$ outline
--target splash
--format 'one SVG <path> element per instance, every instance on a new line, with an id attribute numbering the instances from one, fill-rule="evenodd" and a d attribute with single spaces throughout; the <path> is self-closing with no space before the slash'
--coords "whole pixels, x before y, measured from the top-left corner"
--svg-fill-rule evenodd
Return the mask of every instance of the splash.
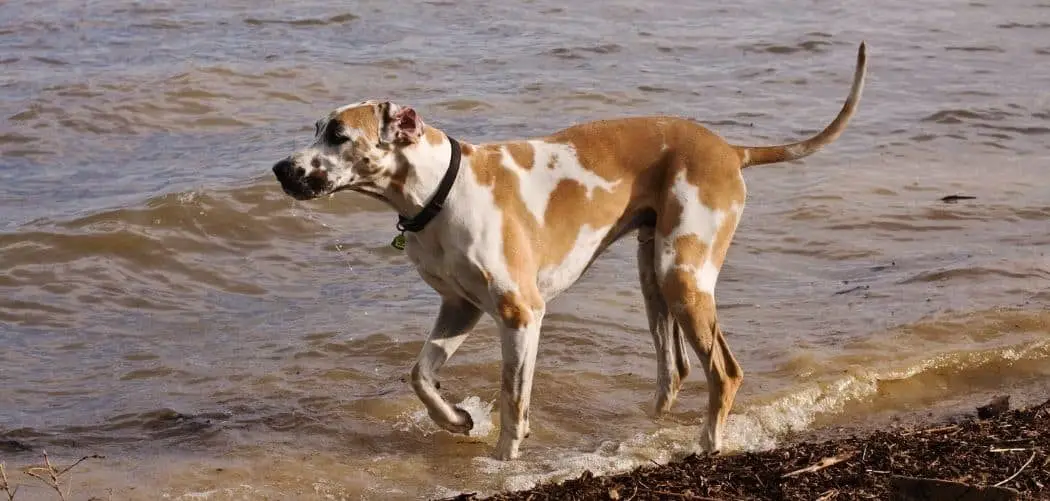
<path id="1" fill-rule="evenodd" d="M 478 396 L 468 396 L 460 402 L 454 405 L 470 414 L 474 426 L 467 434 L 472 437 L 484 437 L 490 434 L 494 427 L 491 415 L 493 402 L 483 402 Z M 398 417 L 393 426 L 395 430 L 404 432 L 415 431 L 421 432 L 425 437 L 444 430 L 431 420 L 425 407 L 403 413 Z"/>
<path id="2" fill-rule="evenodd" d="M 468 435 L 474 437 L 482 437 L 486 436 L 492 431 L 494 427 L 491 415 L 493 402 L 483 403 L 479 397 L 475 396 L 469 396 L 455 406 L 469 413 L 473 423 L 473 428 L 469 431 Z"/>

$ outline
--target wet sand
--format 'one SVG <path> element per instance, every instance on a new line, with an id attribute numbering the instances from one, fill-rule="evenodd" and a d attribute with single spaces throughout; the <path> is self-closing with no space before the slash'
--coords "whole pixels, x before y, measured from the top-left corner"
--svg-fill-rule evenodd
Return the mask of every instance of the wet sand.
<path id="1" fill-rule="evenodd" d="M 972 412 L 936 422 L 919 423 L 821 441 L 797 441 L 772 450 L 715 457 L 691 456 L 668 464 L 643 467 L 618 475 L 597 478 L 589 472 L 563 483 L 547 483 L 528 490 L 499 494 L 484 499 L 496 501 L 684 499 L 688 500 L 871 499 L 1050 499 L 1050 400 L 1022 409 L 997 411 L 991 402 Z M 450 499 L 462 501 L 481 499 L 469 492 Z"/>

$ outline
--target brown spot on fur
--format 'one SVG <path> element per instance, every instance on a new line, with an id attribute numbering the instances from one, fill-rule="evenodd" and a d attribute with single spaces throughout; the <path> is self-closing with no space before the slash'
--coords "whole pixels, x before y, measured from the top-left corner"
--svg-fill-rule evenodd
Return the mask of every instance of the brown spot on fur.
<path id="1" fill-rule="evenodd" d="M 663 236 L 669 236 L 680 223 L 684 208 L 680 200 L 674 196 L 666 195 L 665 199 L 657 219 L 657 229 Z M 661 188 L 663 193 L 666 194 L 670 191 L 670 183 L 665 183 Z"/>
<path id="2" fill-rule="evenodd" d="M 661 286 L 661 290 L 669 305 L 672 309 L 701 304 L 703 299 L 708 293 L 700 290 L 693 270 L 685 268 L 673 268 L 662 281 Z"/>
<path id="3" fill-rule="evenodd" d="M 369 142 L 375 144 L 379 139 L 379 135 L 380 123 L 377 117 L 377 110 L 374 104 L 365 104 L 360 106 L 347 109 L 338 114 L 335 119 L 341 121 L 346 128 L 355 129 L 364 135 Z"/>
<path id="4" fill-rule="evenodd" d="M 531 320 L 531 310 L 526 302 L 516 292 L 509 292 L 504 294 L 499 298 L 498 307 L 499 316 L 504 326 L 514 329 L 519 329 L 527 325 Z"/>
<path id="5" fill-rule="evenodd" d="M 560 264 L 571 250 L 583 225 L 587 225 L 593 228 L 607 227 L 615 223 L 623 213 L 629 199 L 630 186 L 622 182 L 610 191 L 599 188 L 593 189 L 589 198 L 586 186 L 574 180 L 562 179 L 550 195 L 544 217 L 546 224 L 543 232 L 544 252 L 540 259 L 543 266 Z"/>
<path id="6" fill-rule="evenodd" d="M 429 126 L 424 126 L 424 135 L 428 143 L 433 146 L 440 146 L 444 141 L 444 134 L 439 130 Z"/>
<path id="7" fill-rule="evenodd" d="M 534 151 L 532 146 L 526 142 L 517 142 L 507 144 L 506 147 L 514 162 L 523 169 L 530 170 L 533 168 L 534 155 Z"/>
<path id="8" fill-rule="evenodd" d="M 705 260 L 708 249 L 708 246 L 699 239 L 699 237 L 693 234 L 681 235 L 672 243 L 675 251 L 675 265 L 680 266 L 690 266 L 699 269 Z"/>

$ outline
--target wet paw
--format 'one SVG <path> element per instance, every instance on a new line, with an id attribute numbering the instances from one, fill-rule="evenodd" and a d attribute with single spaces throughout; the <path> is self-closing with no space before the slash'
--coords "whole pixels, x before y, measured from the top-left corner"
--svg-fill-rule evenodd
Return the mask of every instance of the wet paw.
<path id="1" fill-rule="evenodd" d="M 520 445 L 520 440 L 502 438 L 501 436 L 493 453 L 494 458 L 501 461 L 508 461 L 516 459 L 520 457 L 519 447 Z"/>
<path id="2" fill-rule="evenodd" d="M 459 425 L 454 425 L 455 430 L 449 430 L 466 435 L 475 427 L 470 413 L 458 407 L 453 407 L 457 415 L 464 423 Z"/>

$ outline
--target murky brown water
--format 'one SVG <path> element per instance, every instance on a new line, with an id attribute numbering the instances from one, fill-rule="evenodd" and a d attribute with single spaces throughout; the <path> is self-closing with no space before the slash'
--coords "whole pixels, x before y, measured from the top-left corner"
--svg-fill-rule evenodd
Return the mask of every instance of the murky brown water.
<path id="1" fill-rule="evenodd" d="M 769 447 L 790 432 L 837 424 L 873 425 L 900 413 L 951 412 L 996 392 L 1013 392 L 1016 403 L 1047 395 L 1050 365 L 1050 6 L 1045 0 L 817 3 L 788 6 L 756 0 L 692 7 L 676 2 L 353 2 L 148 1 L 24 1 L 0 3 L 0 442 L 0 459 L 16 466 L 36 461 L 41 448 L 62 460 L 97 453 L 107 456 L 74 470 L 74 492 L 122 499 L 414 499 L 457 492 L 526 487 L 535 481 L 665 460 L 692 447 L 706 399 L 701 374 L 690 377 L 673 418 L 649 418 L 656 368 L 635 273 L 633 239 L 616 244 L 579 284 L 551 305 L 540 350 L 531 436 L 521 461 L 503 464 L 485 459 L 497 433 L 470 439 L 437 432 L 404 380 L 436 311 L 436 296 L 389 244 L 396 216 L 376 203 L 351 194 L 303 204 L 284 196 L 268 171 L 273 161 L 310 136 L 313 120 L 337 105 L 375 96 L 415 105 L 429 122 L 473 142 L 546 133 L 576 121 L 630 114 L 670 113 L 697 118 L 737 143 L 773 143 L 809 135 L 832 118 L 848 88 L 857 42 L 870 43 L 869 82 L 857 117 L 839 142 L 803 163 L 748 170 L 749 205 L 719 284 L 720 319 L 747 374 L 729 426 L 729 445 L 738 449 Z M 485 320 L 443 374 L 443 385 L 455 400 L 496 401 L 499 349 L 492 321 Z M 24 499 L 47 499 L 42 488 L 24 487 Z M 938 200 L 954 193 L 978 197 L 949 205 Z M 37 449 L 21 453 L 7 439 Z"/>

